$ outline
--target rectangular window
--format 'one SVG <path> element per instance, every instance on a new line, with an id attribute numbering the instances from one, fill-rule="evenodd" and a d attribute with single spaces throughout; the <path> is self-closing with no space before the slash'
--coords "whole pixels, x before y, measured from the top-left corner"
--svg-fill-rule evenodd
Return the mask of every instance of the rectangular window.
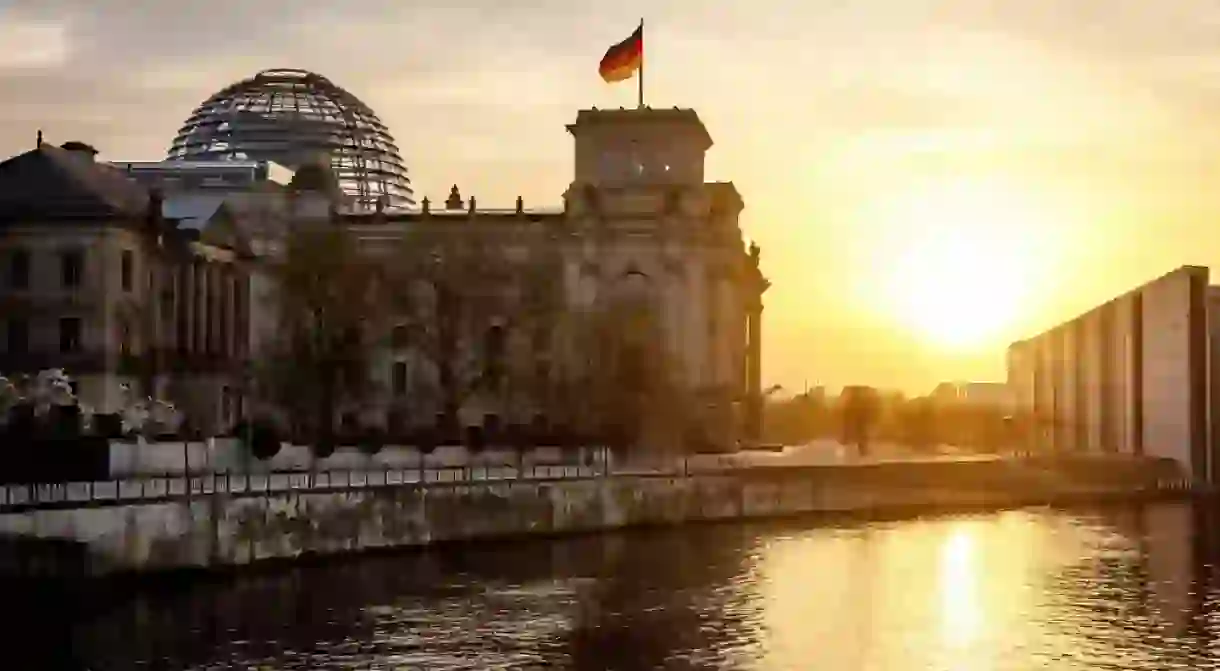
<path id="1" fill-rule="evenodd" d="M 69 353 L 79 351 L 81 347 L 81 319 L 74 317 L 67 317 L 59 319 L 59 344 L 61 353 Z"/>
<path id="2" fill-rule="evenodd" d="M 82 251 L 76 250 L 61 253 L 61 284 L 63 288 L 76 288 L 80 287 L 83 275 L 84 255 Z"/>
<path id="3" fill-rule="evenodd" d="M 9 256 L 8 277 L 8 284 L 10 288 L 23 290 L 29 288 L 30 264 L 30 256 L 28 251 L 22 250 L 13 250 Z"/>
<path id="4" fill-rule="evenodd" d="M 124 292 L 130 292 L 133 288 L 134 262 L 134 256 L 132 252 L 128 250 L 123 250 L 121 257 L 121 287 Z"/>
<path id="5" fill-rule="evenodd" d="M 394 396 L 403 396 L 406 394 L 407 382 L 407 366 L 405 362 L 395 362 L 392 367 L 392 379 L 391 383 Z"/>
<path id="6" fill-rule="evenodd" d="M 6 351 L 11 354 L 22 354 L 28 352 L 29 333 L 28 322 L 23 319 L 11 319 L 7 321 L 6 330 Z"/>

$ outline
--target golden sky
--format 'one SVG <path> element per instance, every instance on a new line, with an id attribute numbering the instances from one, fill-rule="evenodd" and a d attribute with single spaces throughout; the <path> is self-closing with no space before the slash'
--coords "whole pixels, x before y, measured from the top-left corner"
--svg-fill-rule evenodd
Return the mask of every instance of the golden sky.
<path id="1" fill-rule="evenodd" d="M 555 205 L 571 174 L 571 144 L 563 128 L 580 107 L 634 105 L 635 81 L 606 86 L 596 75 L 599 56 L 645 17 L 648 102 L 697 108 L 717 143 L 709 156 L 709 179 L 734 181 L 746 199 L 743 227 L 762 247 L 765 269 L 775 285 L 766 298 L 765 378 L 785 386 L 871 384 L 921 392 L 946 379 L 1001 379 L 1005 345 L 1181 264 L 1220 260 L 1220 101 L 1220 6 L 1212 0 L 1024 0 L 996 3 L 973 0 L 757 0 L 747 3 L 688 0 L 591 3 L 552 0 L 475 2 L 247 0 L 0 0 L 0 154 L 31 148 L 38 127 L 53 141 L 84 139 L 112 160 L 160 159 L 179 124 L 196 104 L 227 83 L 269 67 L 316 70 L 360 97 L 387 123 L 402 149 L 418 194 L 442 199 L 453 182 L 488 206 L 510 206 L 519 193 L 532 205 Z"/>

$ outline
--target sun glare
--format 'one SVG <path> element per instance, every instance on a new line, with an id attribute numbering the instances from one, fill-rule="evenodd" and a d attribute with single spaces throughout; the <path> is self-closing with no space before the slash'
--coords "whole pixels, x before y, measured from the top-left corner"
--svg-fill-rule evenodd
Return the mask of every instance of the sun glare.
<path id="1" fill-rule="evenodd" d="M 887 268 L 885 291 L 889 309 L 898 320 L 934 345 L 956 350 L 993 346 L 996 339 L 1006 336 L 1023 315 L 1040 258 L 1030 243 L 1035 236 L 1030 224 L 1037 220 L 1019 193 L 989 182 L 957 180 L 925 184 L 888 202 L 883 213 L 885 230 L 893 236 L 879 260 L 879 267 Z"/>

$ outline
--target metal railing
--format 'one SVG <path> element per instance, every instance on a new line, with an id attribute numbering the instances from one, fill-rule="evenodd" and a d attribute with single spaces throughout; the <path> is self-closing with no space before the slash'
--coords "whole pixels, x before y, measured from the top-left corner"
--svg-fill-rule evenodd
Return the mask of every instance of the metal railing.
<path id="1" fill-rule="evenodd" d="M 671 464 L 628 464 L 607 470 L 605 464 L 539 463 L 529 464 L 477 463 L 459 465 L 394 468 L 331 469 L 311 471 L 224 472 L 133 476 L 125 478 L 80 482 L 0 485 L 0 513 L 44 509 L 57 509 L 141 502 L 179 501 L 215 494 L 254 496 L 296 491 L 327 491 L 393 487 L 424 487 L 503 482 L 573 480 L 613 477 L 686 477 L 701 473 L 725 472 L 742 468 L 723 459 L 694 468 L 689 461 L 680 459 Z"/>
<path id="2" fill-rule="evenodd" d="M 748 471 L 821 469 L 835 464 L 784 464 L 766 465 L 725 455 L 718 457 L 669 459 L 617 464 L 608 470 L 604 461 L 597 460 L 592 463 L 532 463 L 472 462 L 460 465 L 429 465 L 397 467 L 249 472 L 209 472 L 189 474 L 142 475 L 85 482 L 0 485 L 0 514 L 38 510 L 100 507 L 137 503 L 181 502 L 216 494 L 243 496 L 277 495 L 286 492 L 322 492 L 384 488 L 454 486 L 498 483 L 585 480 L 611 477 L 684 478 L 693 476 L 739 474 Z M 1186 479 L 1161 475 L 1149 478 L 1148 486 L 1157 491 L 1180 491 L 1193 486 Z M 908 460 L 847 460 L 838 465 L 892 464 Z M 940 457 L 914 461 L 976 461 L 972 458 Z M 1020 455 L 991 455 L 990 459 L 1024 461 Z"/>

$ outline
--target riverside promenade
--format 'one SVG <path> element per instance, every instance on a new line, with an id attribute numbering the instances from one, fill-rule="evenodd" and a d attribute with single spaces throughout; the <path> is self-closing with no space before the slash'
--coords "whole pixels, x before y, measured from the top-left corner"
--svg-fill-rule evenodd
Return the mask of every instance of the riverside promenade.
<path id="1" fill-rule="evenodd" d="M 542 463 L 528 456 L 519 463 L 511 453 L 485 453 L 456 464 L 457 453 L 441 454 L 438 463 L 407 468 L 317 469 L 307 472 L 209 472 L 158 476 L 145 474 L 100 482 L 6 488 L 0 506 L 0 576 L 131 574 L 184 569 L 227 569 L 265 562 L 393 548 L 423 547 L 436 543 L 602 531 L 633 527 L 823 514 L 867 515 L 980 507 L 1000 508 L 1192 493 L 1175 461 L 1110 455 L 905 457 L 882 453 L 866 460 L 812 446 L 769 452 L 611 463 L 595 458 L 577 463 Z"/>
<path id="2" fill-rule="evenodd" d="M 0 485 L 0 511 L 59 509 L 124 502 L 153 501 L 217 493 L 243 494 L 376 486 L 524 480 L 558 480 L 613 476 L 685 476 L 725 472 L 745 468 L 847 465 L 893 462 L 953 460 L 996 460 L 995 455 L 922 455 L 900 447 L 881 445 L 866 459 L 857 458 L 853 449 L 831 441 L 784 447 L 782 451 L 746 450 L 730 454 L 697 454 L 684 457 L 662 456 L 620 458 L 607 465 L 603 452 L 593 449 L 565 452 L 555 448 L 538 448 L 519 454 L 510 450 L 490 449 L 474 456 L 459 446 L 443 446 L 426 456 L 410 448 L 388 447 L 376 455 L 364 455 L 354 448 L 343 448 L 329 459 L 313 461 L 301 445 L 287 449 L 268 463 L 237 457 L 237 443 L 221 439 L 211 443 L 128 443 L 112 445 L 111 477 L 94 481 L 36 485 Z"/>

